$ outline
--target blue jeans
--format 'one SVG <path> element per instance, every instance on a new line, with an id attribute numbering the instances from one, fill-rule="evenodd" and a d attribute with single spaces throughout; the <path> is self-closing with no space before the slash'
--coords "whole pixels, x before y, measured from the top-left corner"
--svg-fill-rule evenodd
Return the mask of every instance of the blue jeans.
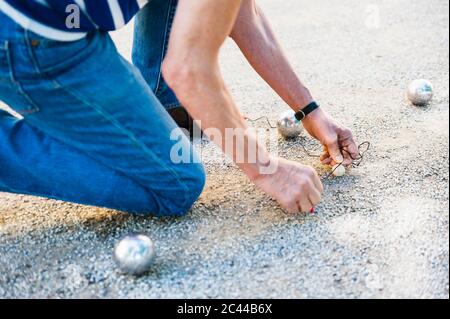
<path id="1" fill-rule="evenodd" d="M 162 104 L 167 109 L 171 109 L 181 106 L 172 90 L 169 87 L 162 76 L 161 67 L 164 58 L 167 52 L 169 38 L 176 9 L 178 4 L 178 0 L 152 0 L 136 15 L 132 56 L 133 64 L 138 67 L 148 84 Z"/>
<path id="2" fill-rule="evenodd" d="M 24 117 L 18 118 L 0 109 L 0 191 L 33 195 L 90 205 L 111 208 L 136 214 L 150 214 L 158 216 L 179 216 L 186 213 L 201 193 L 205 183 L 205 171 L 189 141 L 182 133 L 177 140 L 172 140 L 169 135 L 178 128 L 150 87 L 160 81 L 159 77 L 143 77 L 140 71 L 121 57 L 107 33 L 94 32 L 84 39 L 74 42 L 59 42 L 48 40 L 22 28 L 0 12 L 0 99 Z M 175 146 L 190 151 L 193 159 L 188 163 L 175 164 L 171 159 L 171 152 Z M 167 26 L 155 24 L 153 32 L 165 34 Z M 145 43 L 144 51 L 153 44 L 149 42 Z"/>

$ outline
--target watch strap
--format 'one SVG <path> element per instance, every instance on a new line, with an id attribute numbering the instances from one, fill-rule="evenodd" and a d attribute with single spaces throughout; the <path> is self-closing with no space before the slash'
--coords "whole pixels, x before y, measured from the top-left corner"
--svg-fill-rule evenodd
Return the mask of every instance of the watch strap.
<path id="1" fill-rule="evenodd" d="M 302 121 L 303 120 L 311 113 L 320 107 L 316 102 L 312 102 L 309 104 L 301 110 L 296 113 L 295 116 L 298 121 Z"/>

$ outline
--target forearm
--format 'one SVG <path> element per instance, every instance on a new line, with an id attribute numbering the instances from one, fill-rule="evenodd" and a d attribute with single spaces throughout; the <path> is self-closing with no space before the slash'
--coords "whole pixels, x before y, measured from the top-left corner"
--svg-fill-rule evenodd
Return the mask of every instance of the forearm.
<path id="1" fill-rule="evenodd" d="M 213 66 L 209 67 L 205 65 L 207 72 L 199 72 L 191 78 L 192 82 L 177 90 L 177 95 L 180 101 L 190 114 L 199 124 L 204 133 L 217 145 L 253 180 L 259 176 L 263 169 L 261 169 L 269 164 L 269 156 L 263 145 L 260 145 L 256 137 L 248 128 L 229 91 L 225 86 L 218 70 L 218 66 Z"/>
<path id="2" fill-rule="evenodd" d="M 244 0 L 232 31 L 230 35 L 237 44 L 251 65 L 258 73 L 291 108 L 297 111 L 313 101 L 313 99 L 309 91 L 301 82 L 285 55 L 281 46 L 275 36 L 269 22 L 263 13 L 256 4 L 254 0 Z"/>
<path id="3" fill-rule="evenodd" d="M 174 26 L 167 56 L 163 66 L 164 76 L 182 104 L 194 119 L 198 121 L 204 133 L 223 150 L 252 179 L 257 178 L 262 168 L 268 164 L 269 158 L 267 151 L 248 130 L 247 126 L 224 83 L 219 67 L 218 54 L 222 44 L 230 32 L 240 5 L 240 1 L 234 0 L 198 0 L 194 2 L 188 0 L 180 1 L 177 15 L 174 22 Z M 215 29 L 205 30 L 205 25 L 214 25 Z M 216 12 L 219 6 L 223 11 Z"/>

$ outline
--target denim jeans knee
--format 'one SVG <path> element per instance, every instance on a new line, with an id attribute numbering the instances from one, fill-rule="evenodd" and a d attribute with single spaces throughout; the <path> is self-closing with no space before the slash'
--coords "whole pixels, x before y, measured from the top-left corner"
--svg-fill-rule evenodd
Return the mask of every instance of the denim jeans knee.
<path id="1" fill-rule="evenodd" d="M 168 194 L 155 196 L 159 207 L 157 212 L 151 212 L 147 211 L 143 214 L 150 214 L 163 217 L 179 217 L 184 216 L 188 213 L 203 191 L 206 181 L 206 175 L 205 170 L 202 164 L 190 164 L 189 169 L 189 176 L 183 179 L 183 185 L 180 184 L 180 187 L 178 191 Z"/>

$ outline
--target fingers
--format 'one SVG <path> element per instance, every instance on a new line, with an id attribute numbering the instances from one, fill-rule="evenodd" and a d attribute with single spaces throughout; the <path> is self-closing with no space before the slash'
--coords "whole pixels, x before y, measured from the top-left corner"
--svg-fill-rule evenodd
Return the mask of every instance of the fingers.
<path id="1" fill-rule="evenodd" d="M 353 157 L 351 153 L 346 149 L 348 148 L 344 148 L 342 153 L 344 154 L 344 159 L 342 163 L 344 166 L 348 166 L 351 165 L 356 157 Z"/>
<path id="2" fill-rule="evenodd" d="M 314 206 L 318 205 L 321 202 L 322 196 L 323 191 L 314 190 L 310 193 L 310 198 L 311 202 L 313 205 Z M 323 190 L 323 188 L 321 189 Z"/>
<path id="3" fill-rule="evenodd" d="M 298 202 L 299 212 L 305 213 L 310 212 L 320 203 L 321 199 L 321 193 L 317 190 L 313 188 L 312 188 L 308 194 L 307 196 L 303 196 Z"/>
<path id="4" fill-rule="evenodd" d="M 329 157 L 330 159 L 330 156 L 327 150 L 324 150 L 324 151 L 320 157 L 320 161 L 323 161 L 328 159 Z"/>
<path id="5" fill-rule="evenodd" d="M 293 201 L 285 204 L 284 205 L 282 204 L 289 214 L 297 214 L 301 212 L 301 207 L 296 203 L 298 202 Z"/>
<path id="6" fill-rule="evenodd" d="M 317 190 L 312 182 L 308 188 L 309 189 L 302 190 L 293 201 L 282 203 L 282 205 L 290 214 L 307 213 L 311 211 L 314 207 L 320 203 L 321 199 L 321 195 L 322 191 Z"/>
<path id="7" fill-rule="evenodd" d="M 347 150 L 352 158 L 352 159 L 356 159 L 360 156 L 358 147 L 356 143 L 352 138 L 350 142 L 351 143 L 347 146 Z"/>
<path id="8" fill-rule="evenodd" d="M 342 156 L 343 160 L 339 162 L 335 156 L 330 155 L 331 151 L 325 150 L 323 154 L 320 156 L 320 160 L 323 165 L 327 165 L 334 166 L 341 163 L 345 166 L 349 166 L 356 160 L 360 157 L 359 150 L 355 142 L 351 139 L 346 141 L 347 145 L 343 146 L 340 150 L 340 155 Z"/>
<path id="9" fill-rule="evenodd" d="M 300 211 L 305 213 L 309 212 L 319 203 L 321 199 L 321 195 L 323 191 L 323 185 L 317 173 L 311 168 L 309 172 L 309 178 L 304 187 L 300 197 L 298 201 L 298 206 L 299 204 Z"/>
<path id="10" fill-rule="evenodd" d="M 332 159 L 328 153 L 329 152 L 325 152 L 325 153 L 321 155 L 320 160 L 323 165 L 331 165 L 332 161 Z"/>
<path id="11" fill-rule="evenodd" d="M 309 199 L 310 195 L 305 191 L 301 191 L 294 197 L 289 201 L 282 203 L 281 201 L 280 203 L 287 211 L 288 213 L 292 214 L 305 213 L 311 211 L 311 209 L 316 205 Z M 314 191 L 314 196 L 317 196 L 316 193 L 318 191 Z"/>
<path id="12" fill-rule="evenodd" d="M 271 176 L 267 184 L 261 183 L 259 186 L 275 197 L 284 209 L 291 214 L 306 213 L 310 212 L 321 200 L 321 195 L 324 189 L 323 185 L 317 173 L 312 167 L 301 165 L 297 163 L 288 161 L 282 162 L 281 160 L 280 165 L 286 164 L 285 168 L 279 170 L 279 175 Z M 265 179 L 260 180 L 265 182 Z"/>
<path id="13" fill-rule="evenodd" d="M 302 196 L 299 200 L 298 205 L 300 209 L 300 212 L 305 213 L 307 213 L 311 211 L 314 206 L 309 199 L 309 197 L 307 196 Z"/>
<path id="14" fill-rule="evenodd" d="M 348 166 L 349 165 L 360 156 L 358 147 L 353 137 L 353 135 L 351 131 L 347 129 L 345 129 L 340 135 L 340 143 L 343 149 L 344 159 L 344 160 L 343 164 Z"/>
<path id="15" fill-rule="evenodd" d="M 315 187 L 314 191 L 315 190 L 321 194 L 324 190 L 324 187 L 322 182 L 318 174 L 314 171 L 313 182 Z"/>
<path id="16" fill-rule="evenodd" d="M 317 206 L 320 203 L 321 199 L 321 193 L 318 191 L 314 189 L 309 193 L 309 199 L 312 206 L 313 207 Z"/>
<path id="17" fill-rule="evenodd" d="M 337 139 L 327 145 L 327 150 L 333 161 L 337 163 L 342 163 L 344 160 L 344 158 L 341 152 L 341 150 Z"/>
<path id="18" fill-rule="evenodd" d="M 360 155 L 359 151 L 355 143 L 354 147 L 344 147 L 342 152 L 344 155 L 344 161 L 341 163 L 345 166 L 350 166 L 355 160 L 359 159 Z"/>

